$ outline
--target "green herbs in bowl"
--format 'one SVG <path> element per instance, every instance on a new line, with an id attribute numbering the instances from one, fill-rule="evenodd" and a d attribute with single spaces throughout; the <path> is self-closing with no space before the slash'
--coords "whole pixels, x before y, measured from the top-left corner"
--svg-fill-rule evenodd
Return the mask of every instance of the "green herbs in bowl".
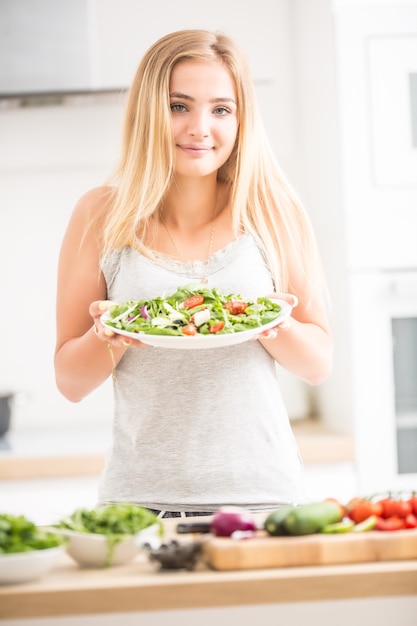
<path id="1" fill-rule="evenodd" d="M 56 563 L 64 551 L 65 537 L 37 527 L 33 522 L 23 515 L 0 514 L 0 584 L 20 583 L 37 579 L 47 573 Z"/>
<path id="2" fill-rule="evenodd" d="M 33 522 L 23 515 L 17 516 L 9 514 L 0 514 L 0 556 L 13 553 L 30 552 L 36 550 L 43 550 L 60 546 L 65 542 L 65 538 L 50 531 L 46 531 L 37 527 Z"/>
<path id="3" fill-rule="evenodd" d="M 113 504 L 92 509 L 78 509 L 53 527 L 56 531 L 64 534 L 68 538 L 67 549 L 68 554 L 81 565 L 92 567 L 106 567 L 112 565 L 118 565 L 134 559 L 137 555 L 140 548 L 146 543 L 153 544 L 158 542 L 163 530 L 162 525 L 155 514 L 144 508 L 133 504 Z"/>

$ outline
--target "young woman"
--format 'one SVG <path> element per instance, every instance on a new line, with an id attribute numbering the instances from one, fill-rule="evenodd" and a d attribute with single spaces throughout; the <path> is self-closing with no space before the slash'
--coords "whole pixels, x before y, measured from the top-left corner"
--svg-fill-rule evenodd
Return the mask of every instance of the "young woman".
<path id="1" fill-rule="evenodd" d="M 57 311 L 56 379 L 59 390 L 71 401 L 78 402 L 113 374 L 115 401 L 113 441 L 99 487 L 98 503 L 133 502 L 168 515 L 208 514 L 225 505 L 235 505 L 259 512 L 304 499 L 301 463 L 276 378 L 276 362 L 310 385 L 320 384 L 329 374 L 332 363 L 332 342 L 325 306 L 325 286 L 311 225 L 296 196 L 284 178 L 270 150 L 260 119 L 247 62 L 236 44 L 226 35 L 199 30 L 185 30 L 167 35 L 151 46 L 140 63 L 128 96 L 121 156 L 117 169 L 104 186 L 85 193 L 76 206 L 63 241 L 59 264 Z M 253 300 L 259 296 L 278 297 L 295 305 L 289 322 L 240 345 L 201 350 L 178 350 L 152 347 L 113 333 L 99 321 L 110 302 L 156 298 L 194 281 Z"/>

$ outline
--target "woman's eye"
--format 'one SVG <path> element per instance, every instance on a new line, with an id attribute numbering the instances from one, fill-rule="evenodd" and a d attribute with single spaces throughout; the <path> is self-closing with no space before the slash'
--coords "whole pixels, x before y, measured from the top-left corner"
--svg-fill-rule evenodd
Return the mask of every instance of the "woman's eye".
<path id="1" fill-rule="evenodd" d="M 217 107 L 214 111 L 215 114 L 218 115 L 223 116 L 231 113 L 230 109 L 229 109 L 226 107 L 220 106 L 222 107 Z"/>
<path id="2" fill-rule="evenodd" d="M 174 112 L 182 112 L 186 110 L 186 108 L 183 104 L 177 103 L 173 103 L 175 104 L 171 104 L 171 111 Z"/>

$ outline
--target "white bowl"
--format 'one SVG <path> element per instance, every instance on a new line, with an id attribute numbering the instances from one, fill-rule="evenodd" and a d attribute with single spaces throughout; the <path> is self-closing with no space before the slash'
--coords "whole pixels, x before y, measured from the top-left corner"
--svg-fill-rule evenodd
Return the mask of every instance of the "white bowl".
<path id="1" fill-rule="evenodd" d="M 51 570 L 65 551 L 65 546 L 62 545 L 57 547 L 33 550 L 25 552 L 0 554 L 0 584 L 8 584 L 28 582 L 39 578 Z"/>
<path id="2" fill-rule="evenodd" d="M 123 535 L 119 536 L 120 540 L 113 544 L 109 538 L 103 534 L 80 532 L 64 529 L 53 528 L 55 533 L 60 533 L 66 536 L 68 540 L 66 546 L 67 553 L 77 562 L 82 566 L 91 567 L 104 567 L 112 565 L 118 565 L 129 562 L 137 556 L 140 549 L 146 544 L 157 547 L 160 543 L 159 532 L 159 525 L 154 524 L 134 535 Z"/>

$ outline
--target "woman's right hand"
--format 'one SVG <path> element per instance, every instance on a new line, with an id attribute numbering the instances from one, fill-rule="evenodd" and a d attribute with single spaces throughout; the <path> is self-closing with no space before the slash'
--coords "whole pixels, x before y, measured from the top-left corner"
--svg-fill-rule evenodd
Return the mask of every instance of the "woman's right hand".
<path id="1" fill-rule="evenodd" d="M 116 333 L 110 328 L 102 324 L 101 317 L 109 308 L 114 303 L 107 300 L 93 301 L 89 308 L 89 313 L 93 319 L 94 327 L 94 331 L 97 337 L 101 340 L 111 344 L 114 348 L 124 348 L 129 347 L 142 348 L 151 347 L 139 341 Z"/>

